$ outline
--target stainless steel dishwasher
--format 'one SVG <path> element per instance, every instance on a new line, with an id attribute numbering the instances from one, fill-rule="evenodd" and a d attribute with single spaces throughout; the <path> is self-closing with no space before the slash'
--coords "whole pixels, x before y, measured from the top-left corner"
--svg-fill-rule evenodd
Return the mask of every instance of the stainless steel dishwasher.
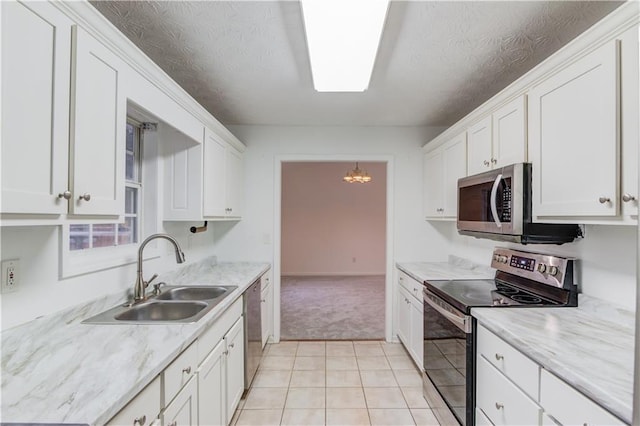
<path id="1" fill-rule="evenodd" d="M 259 279 L 247 289 L 244 294 L 244 313 L 245 335 L 245 390 L 248 390 L 261 360 L 263 351 L 262 346 L 261 301 L 261 281 Z"/>

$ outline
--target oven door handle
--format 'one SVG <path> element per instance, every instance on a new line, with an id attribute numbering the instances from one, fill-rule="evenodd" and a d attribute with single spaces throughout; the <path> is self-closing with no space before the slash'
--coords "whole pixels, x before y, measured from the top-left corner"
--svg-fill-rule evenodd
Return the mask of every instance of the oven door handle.
<path id="1" fill-rule="evenodd" d="M 424 301 L 440 314 L 444 316 L 448 320 L 454 324 L 457 327 L 467 334 L 470 334 L 472 331 L 470 318 L 462 313 L 461 316 L 449 311 L 445 308 L 439 305 L 434 299 L 442 300 L 440 298 L 424 288 L 423 292 L 424 296 Z"/>
<path id="2" fill-rule="evenodd" d="M 490 204 L 491 210 L 495 223 L 498 228 L 502 228 L 502 224 L 498 216 L 497 209 L 497 200 L 496 202 L 497 191 L 499 184 L 502 179 L 503 175 L 499 173 L 493 184 L 491 191 L 490 200 Z"/>

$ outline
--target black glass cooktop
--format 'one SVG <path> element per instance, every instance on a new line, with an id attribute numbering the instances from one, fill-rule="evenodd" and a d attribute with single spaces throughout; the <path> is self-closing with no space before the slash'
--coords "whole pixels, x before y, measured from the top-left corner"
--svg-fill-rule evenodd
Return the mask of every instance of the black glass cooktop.
<path id="1" fill-rule="evenodd" d="M 493 299 L 492 292 L 496 290 L 495 280 L 463 280 L 429 281 L 425 283 L 426 288 L 442 298 L 447 302 L 464 312 L 468 314 L 471 307 L 484 307 L 493 306 Z"/>

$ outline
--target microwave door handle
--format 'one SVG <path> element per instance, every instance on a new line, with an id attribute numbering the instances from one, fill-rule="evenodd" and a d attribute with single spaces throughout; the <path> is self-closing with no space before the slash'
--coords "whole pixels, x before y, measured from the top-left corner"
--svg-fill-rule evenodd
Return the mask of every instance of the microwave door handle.
<path id="1" fill-rule="evenodd" d="M 496 200 L 497 192 L 498 187 L 503 175 L 499 174 L 496 178 L 493 184 L 491 192 L 490 200 L 490 204 L 491 210 L 495 223 L 498 228 L 501 228 L 502 226 L 501 222 L 498 216 L 497 209 L 497 204 Z"/>

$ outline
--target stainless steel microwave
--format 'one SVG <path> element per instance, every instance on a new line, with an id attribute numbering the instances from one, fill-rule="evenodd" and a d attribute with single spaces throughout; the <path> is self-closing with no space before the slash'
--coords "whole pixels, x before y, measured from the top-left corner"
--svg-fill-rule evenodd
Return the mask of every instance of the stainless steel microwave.
<path id="1" fill-rule="evenodd" d="M 531 204 L 532 200 L 531 163 L 518 163 L 487 172 L 459 179 L 458 184 L 458 204 L 457 227 L 460 234 L 489 239 L 527 244 L 538 243 L 561 244 L 572 241 L 582 235 L 579 225 L 569 224 L 532 223 Z"/>

